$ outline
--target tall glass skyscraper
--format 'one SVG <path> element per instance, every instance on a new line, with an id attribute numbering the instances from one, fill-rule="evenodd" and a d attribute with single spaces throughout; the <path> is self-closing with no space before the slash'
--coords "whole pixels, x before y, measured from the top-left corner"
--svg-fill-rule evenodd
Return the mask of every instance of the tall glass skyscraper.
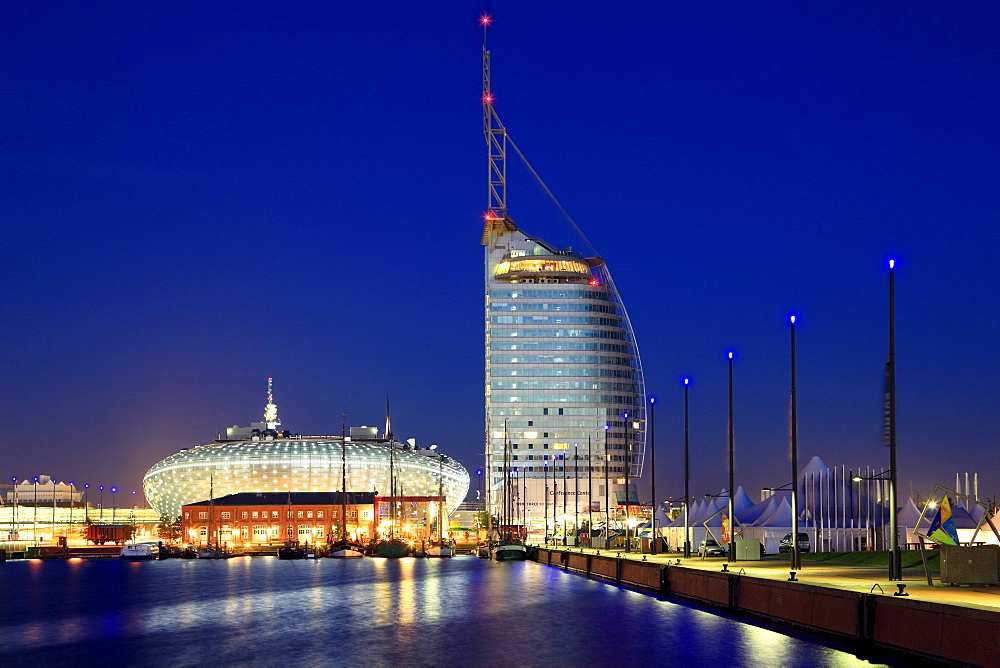
<path id="1" fill-rule="evenodd" d="M 593 518 L 594 525 L 603 524 L 608 503 L 613 507 L 625 503 L 625 478 L 638 478 L 642 472 L 645 448 L 645 395 L 640 358 L 629 319 L 603 259 L 555 247 L 519 228 L 508 214 L 506 198 L 506 149 L 510 140 L 495 111 L 490 86 L 489 53 L 484 46 L 484 126 L 489 156 L 488 207 L 482 239 L 485 250 L 485 369 L 486 465 L 489 472 L 490 501 L 494 515 L 504 514 L 512 524 L 527 524 L 533 532 L 562 530 Z"/>

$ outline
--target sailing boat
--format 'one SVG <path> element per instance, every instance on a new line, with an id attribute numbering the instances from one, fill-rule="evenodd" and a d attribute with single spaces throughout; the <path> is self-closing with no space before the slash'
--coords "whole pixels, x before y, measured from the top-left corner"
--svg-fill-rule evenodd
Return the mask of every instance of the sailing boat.
<path id="1" fill-rule="evenodd" d="M 453 550 L 451 545 L 445 543 L 443 525 L 445 508 L 443 490 L 443 454 L 438 453 L 439 459 L 439 484 L 438 515 L 437 519 L 438 529 L 438 540 L 437 544 L 430 546 L 425 553 L 427 557 L 453 557 Z"/>
<path id="2" fill-rule="evenodd" d="M 522 561 L 527 559 L 527 548 L 523 543 L 519 536 L 514 536 L 511 530 L 513 519 L 514 498 L 511 488 L 511 482 L 509 460 L 509 444 L 507 436 L 506 420 L 504 426 L 504 452 L 502 496 L 501 539 L 493 549 L 493 558 L 497 561 Z M 503 532 L 506 527 L 506 533 Z"/>
<path id="3" fill-rule="evenodd" d="M 345 423 L 342 421 L 342 467 L 341 502 L 341 525 L 340 540 L 331 545 L 328 556 L 332 558 L 355 558 L 364 556 L 356 544 L 349 543 L 347 529 L 347 493 L 346 470 L 346 432 Z"/>
<path id="4" fill-rule="evenodd" d="M 397 501 L 395 471 L 395 448 L 393 435 L 391 429 L 388 398 L 387 397 L 386 408 L 386 437 L 390 451 L 390 527 L 388 540 L 380 541 L 376 547 L 376 556 L 388 558 L 400 558 L 408 555 L 409 547 L 404 541 L 395 538 L 394 533 L 396 521 Z"/>
<path id="5" fill-rule="evenodd" d="M 214 472 L 210 477 L 210 502 L 208 537 L 208 542 L 205 548 L 201 549 L 197 554 L 198 559 L 225 559 L 231 556 L 219 547 L 217 535 L 214 548 L 211 543 L 214 525 Z"/>

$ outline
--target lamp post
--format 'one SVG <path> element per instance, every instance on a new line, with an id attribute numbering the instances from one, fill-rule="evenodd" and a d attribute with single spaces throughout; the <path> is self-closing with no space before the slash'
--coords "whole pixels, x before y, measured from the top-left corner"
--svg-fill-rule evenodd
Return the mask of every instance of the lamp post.
<path id="1" fill-rule="evenodd" d="M 83 500 L 85 511 L 85 523 L 89 521 L 89 507 L 87 499 L 87 492 L 89 489 L 89 484 L 85 482 L 84 487 Z"/>
<path id="2" fill-rule="evenodd" d="M 730 526 L 728 552 L 728 562 L 735 562 L 735 528 L 736 524 L 734 514 L 734 434 L 733 411 L 733 351 L 728 351 L 729 384 L 728 391 L 729 401 L 728 424 L 728 449 L 729 471 L 729 501 L 728 505 Z"/>
<path id="3" fill-rule="evenodd" d="M 797 417 L 796 390 L 796 360 L 795 331 L 796 315 L 790 315 L 791 373 L 790 424 L 791 474 L 791 504 L 792 544 L 790 552 L 790 570 L 801 570 L 801 558 L 798 537 L 798 515 L 799 511 L 798 496 Z"/>
<path id="4" fill-rule="evenodd" d="M 563 546 L 567 545 L 568 532 L 567 529 L 568 518 L 567 509 L 567 492 L 568 488 L 567 481 L 567 462 L 565 454 L 563 452 L 560 456 L 562 462 L 563 482 L 563 502 L 562 506 L 563 532 Z"/>
<path id="5" fill-rule="evenodd" d="M 606 519 L 604 533 L 605 548 L 610 550 L 610 545 L 608 545 L 608 538 L 610 531 L 610 510 L 609 506 L 610 492 L 610 485 L 609 468 L 610 456 L 608 450 L 608 438 L 609 424 L 604 424 L 604 457 L 605 489 L 605 503 L 604 503 Z"/>
<path id="6" fill-rule="evenodd" d="M 100 507 L 99 520 L 103 523 L 103 495 L 104 487 L 103 485 L 99 487 L 100 493 L 100 499 L 99 497 Z"/>
<path id="7" fill-rule="evenodd" d="M 886 375 L 886 380 L 888 424 L 888 439 L 890 463 L 889 468 L 889 488 L 891 549 L 890 553 L 889 574 L 890 581 L 897 581 L 902 579 L 898 536 L 897 513 L 897 474 L 896 451 L 896 412 L 895 389 L 895 359 L 894 292 L 894 270 L 895 260 L 891 258 L 888 262 L 889 272 L 889 348 Z"/>
<path id="8" fill-rule="evenodd" d="M 547 546 L 550 533 L 549 535 L 548 513 L 549 497 L 548 466 L 548 456 L 543 454 L 543 471 L 545 492 L 544 507 L 544 541 Z"/>
<path id="9" fill-rule="evenodd" d="M 650 409 L 650 418 L 649 423 L 651 466 L 651 485 L 652 507 L 651 527 L 652 529 L 652 543 L 651 554 L 657 555 L 657 548 L 656 513 L 658 506 L 656 491 L 655 445 L 655 419 L 654 415 L 655 397 L 649 397 Z"/>
<path id="10" fill-rule="evenodd" d="M 624 503 L 625 507 L 625 551 L 630 553 L 629 516 L 629 485 L 630 451 L 629 427 L 631 422 L 629 420 L 630 414 L 624 411 L 623 416 L 625 423 L 625 463 L 624 467 L 625 477 Z"/>
<path id="11" fill-rule="evenodd" d="M 591 540 L 593 536 L 592 499 L 592 475 L 593 471 L 592 446 L 591 436 L 588 434 L 588 446 L 587 450 L 588 474 L 588 548 L 592 545 Z"/>
<path id="12" fill-rule="evenodd" d="M 13 504 L 11 524 L 11 531 L 10 540 L 16 540 L 18 536 L 17 519 L 18 495 L 17 477 L 12 477 L 13 500 Z"/>
<path id="13" fill-rule="evenodd" d="M 37 486 L 39 478 L 36 475 L 33 479 L 33 484 L 34 488 L 33 492 L 34 496 L 33 505 L 33 539 L 36 547 L 38 543 L 37 530 L 38 532 L 38 520 L 37 515 L 38 511 L 37 494 Z"/>
<path id="14" fill-rule="evenodd" d="M 684 559 L 691 558 L 691 551 L 689 517 L 690 494 L 689 487 L 689 385 L 690 379 L 685 377 L 684 382 L 684 503 L 683 507 L 684 517 Z"/>
<path id="15" fill-rule="evenodd" d="M 51 531 L 52 535 L 51 538 L 54 542 L 56 530 L 56 482 L 53 478 L 51 481 L 52 487 L 52 512 Z"/>
<path id="16" fill-rule="evenodd" d="M 70 487 L 70 500 L 69 527 L 67 532 L 68 534 L 72 530 L 73 514 L 75 498 L 75 486 L 74 482 L 70 481 L 69 483 Z M 67 543 L 68 541 L 68 535 L 67 537 Z"/>
<path id="17" fill-rule="evenodd" d="M 115 495 L 117 488 L 113 486 L 111 490 L 113 502 L 112 521 L 113 525 L 115 521 L 116 507 L 116 499 Z"/>
<path id="18" fill-rule="evenodd" d="M 579 547 L 579 510 L 578 506 L 579 488 L 579 463 L 578 444 L 574 444 L 574 533 L 576 546 Z"/>

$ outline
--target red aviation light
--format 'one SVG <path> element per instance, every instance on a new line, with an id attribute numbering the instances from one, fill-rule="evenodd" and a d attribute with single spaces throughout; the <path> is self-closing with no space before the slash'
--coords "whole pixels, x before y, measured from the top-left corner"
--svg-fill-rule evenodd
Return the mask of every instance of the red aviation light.
<path id="1" fill-rule="evenodd" d="M 488 15 L 482 15 L 481 18 L 481 24 L 484 26 L 488 26 L 491 21 L 491 17 Z"/>
<path id="2" fill-rule="evenodd" d="M 483 100 L 484 104 L 490 105 L 493 101 L 493 96 L 491 94 L 483 96 Z"/>
<path id="3" fill-rule="evenodd" d="M 589 285 L 592 286 L 599 286 L 600 284 L 598 280 L 593 278 L 589 280 Z"/>

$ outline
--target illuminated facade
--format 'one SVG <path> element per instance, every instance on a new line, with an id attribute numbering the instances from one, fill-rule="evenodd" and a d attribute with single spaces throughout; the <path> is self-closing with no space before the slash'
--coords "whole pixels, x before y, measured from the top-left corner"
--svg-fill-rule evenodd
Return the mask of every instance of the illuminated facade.
<path id="1" fill-rule="evenodd" d="M 383 439 L 342 441 L 340 437 L 297 437 L 265 439 L 209 444 L 181 450 L 152 466 L 143 478 L 144 492 L 151 506 L 164 516 L 179 517 L 182 506 L 207 499 L 242 492 L 340 492 L 342 476 L 342 444 L 346 445 L 347 471 L 347 492 L 377 492 L 382 496 L 389 496 L 390 480 L 390 441 Z M 408 444 L 393 442 L 392 446 L 397 490 L 397 495 L 437 496 L 440 470 L 448 512 L 454 510 L 464 499 L 469 487 L 469 473 L 460 463 L 449 457 L 438 455 L 436 450 L 418 449 Z"/>
<path id="2" fill-rule="evenodd" d="M 504 469 L 516 469 L 521 482 L 515 490 L 514 511 L 536 528 L 546 513 L 544 477 L 549 477 L 549 527 L 553 529 L 553 517 L 566 513 L 586 512 L 590 503 L 603 512 L 606 498 L 613 506 L 619 502 L 613 491 L 623 492 L 626 466 L 630 477 L 641 477 L 645 442 L 644 397 L 640 362 L 628 318 L 601 258 L 583 258 L 551 247 L 517 229 L 506 229 L 492 236 L 487 252 L 486 327 L 486 406 L 490 481 L 494 491 L 501 485 Z M 494 508 L 500 503 L 499 494 L 493 495 Z M 605 487 L 606 478 L 612 485 L 611 495 Z"/>

